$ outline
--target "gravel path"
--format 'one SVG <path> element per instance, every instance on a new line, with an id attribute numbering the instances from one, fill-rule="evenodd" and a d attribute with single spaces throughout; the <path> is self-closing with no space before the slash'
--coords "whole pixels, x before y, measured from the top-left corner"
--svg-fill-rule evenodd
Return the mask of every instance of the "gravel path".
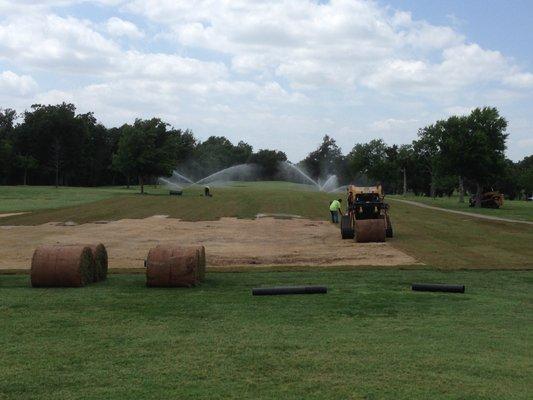
<path id="1" fill-rule="evenodd" d="M 447 209 L 439 207 L 427 205 L 425 204 L 413 201 L 397 199 L 393 198 L 388 198 L 388 199 L 420 207 L 430 209 L 463 215 L 476 218 L 496 221 L 517 223 L 533 225 L 533 222 L 499 217 L 492 216 L 474 213 L 462 211 Z"/>

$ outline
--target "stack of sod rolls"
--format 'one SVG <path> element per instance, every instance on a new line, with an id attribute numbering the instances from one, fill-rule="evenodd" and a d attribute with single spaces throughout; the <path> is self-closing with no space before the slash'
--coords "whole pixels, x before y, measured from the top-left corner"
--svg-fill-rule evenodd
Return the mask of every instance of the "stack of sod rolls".
<path id="1" fill-rule="evenodd" d="M 33 287 L 81 287 L 94 281 L 94 259 L 90 247 L 82 245 L 71 245 L 67 246 L 55 245 L 42 245 L 37 248 L 33 255 L 31 269 L 31 283 Z"/>
<path id="2" fill-rule="evenodd" d="M 196 285 L 205 279 L 205 248 L 202 246 L 181 246 L 174 244 L 160 244 L 149 251 L 146 261 L 146 282 L 148 287 L 191 287 Z"/>
<path id="3" fill-rule="evenodd" d="M 31 272 L 31 283 L 33 287 L 79 287 L 106 279 L 108 266 L 108 259 L 107 252 L 103 244 L 91 245 L 82 244 L 78 245 L 41 245 L 35 251 L 32 259 Z"/>

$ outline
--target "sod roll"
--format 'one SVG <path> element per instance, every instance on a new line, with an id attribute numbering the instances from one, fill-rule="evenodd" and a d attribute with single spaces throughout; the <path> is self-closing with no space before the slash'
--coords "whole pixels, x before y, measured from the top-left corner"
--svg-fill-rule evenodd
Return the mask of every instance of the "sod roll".
<path id="1" fill-rule="evenodd" d="M 206 256 L 205 247 L 203 246 L 198 246 L 197 248 L 199 255 L 199 279 L 202 283 L 205 279 L 206 271 Z"/>
<path id="2" fill-rule="evenodd" d="M 465 293 L 465 286 L 463 285 L 438 284 L 417 283 L 412 283 L 412 291 L 420 291 L 441 292 Z"/>
<path id="3" fill-rule="evenodd" d="M 260 288 L 252 288 L 252 295 L 256 296 L 275 295 L 284 295 L 307 294 L 323 294 L 327 293 L 327 287 L 321 286 L 298 286 L 294 287 L 282 287 Z"/>
<path id="4" fill-rule="evenodd" d="M 33 254 L 31 268 L 31 283 L 33 287 L 81 287 L 93 281 L 93 265 L 94 261 L 91 249 L 87 246 L 79 245 L 71 245 L 67 246 L 55 245 L 42 245 L 37 248 Z"/>
<path id="5" fill-rule="evenodd" d="M 384 242 L 386 234 L 385 230 L 386 228 L 385 220 L 381 218 L 377 219 L 357 220 L 355 222 L 355 240 L 362 243 L 369 242 Z"/>
<path id="6" fill-rule="evenodd" d="M 200 283 L 200 252 L 198 247 L 187 247 L 170 244 L 161 244 L 151 249 L 146 260 L 146 282 L 148 287 L 190 287 Z"/>
<path id="7" fill-rule="evenodd" d="M 105 247 L 102 243 L 95 245 L 89 245 L 90 249 L 91 248 L 94 260 L 94 282 L 102 281 L 107 279 L 108 265 L 108 255 Z"/>

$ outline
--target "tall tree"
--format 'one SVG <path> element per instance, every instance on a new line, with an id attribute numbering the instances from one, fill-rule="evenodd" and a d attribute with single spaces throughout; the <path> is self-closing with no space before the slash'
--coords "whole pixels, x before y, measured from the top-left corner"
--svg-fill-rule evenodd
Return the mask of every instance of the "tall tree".
<path id="1" fill-rule="evenodd" d="M 435 124 L 427 126 L 418 131 L 418 135 L 419 139 L 413 142 L 413 146 L 414 152 L 420 163 L 423 167 L 425 172 L 430 176 L 430 188 L 429 193 L 431 198 L 436 196 L 436 187 L 437 175 L 440 159 L 440 150 L 439 146 L 443 129 L 442 122 L 440 121 Z"/>
<path id="2" fill-rule="evenodd" d="M 338 173 L 342 159 L 342 154 L 340 149 L 333 138 L 328 135 L 325 135 L 319 147 L 308 155 L 301 163 L 305 170 L 307 170 L 315 180 L 333 173 Z"/>
<path id="3" fill-rule="evenodd" d="M 402 194 L 405 196 L 407 193 L 407 182 L 408 170 L 410 174 L 415 173 L 414 169 L 414 164 L 413 157 L 414 159 L 413 149 L 411 145 L 401 145 L 398 150 L 397 160 L 397 164 L 402 177 Z"/>
<path id="4" fill-rule="evenodd" d="M 249 162 L 257 164 L 262 168 L 262 178 L 268 180 L 274 179 L 278 173 L 279 163 L 287 160 L 286 154 L 280 151 L 262 149 L 255 153 L 250 156 Z"/>
<path id="5" fill-rule="evenodd" d="M 12 158 L 13 151 L 12 149 L 13 145 L 12 140 L 13 142 L 14 122 L 17 117 L 15 110 L 9 109 L 0 109 L 0 183 L 5 183 L 12 165 L 13 157 Z"/>
<path id="6" fill-rule="evenodd" d="M 481 195 L 484 187 L 494 181 L 501 175 L 505 168 L 505 158 L 506 140 L 508 136 L 506 132 L 507 122 L 504 118 L 500 116 L 498 110 L 492 107 L 484 107 L 473 110 L 467 119 L 468 144 L 465 150 L 466 155 L 465 160 L 466 167 L 463 173 L 465 177 L 475 184 L 476 188 L 476 207 L 481 207 Z"/>
<path id="7" fill-rule="evenodd" d="M 178 145 L 178 136 L 176 131 L 167 131 L 168 125 L 157 118 L 147 120 L 137 119 L 132 126 L 124 126 L 122 136 L 120 139 L 117 152 L 114 158 L 114 165 L 126 175 L 133 174 L 137 176 L 139 182 L 141 195 L 144 193 L 144 185 L 148 178 L 156 176 L 170 176 L 177 163 Z"/>
<path id="8" fill-rule="evenodd" d="M 350 179 L 357 181 L 362 184 L 373 183 L 380 183 L 384 184 L 390 176 L 389 154 L 390 150 L 382 139 L 374 139 L 367 143 L 355 145 L 347 157 L 347 161 L 350 173 Z M 391 152 L 395 153 L 396 149 Z"/>
<path id="9" fill-rule="evenodd" d="M 458 176 L 459 200 L 460 204 L 464 202 L 464 194 L 465 190 L 464 179 L 467 174 L 467 170 L 471 162 L 469 155 L 471 151 L 471 147 L 476 144 L 471 143 L 472 136 L 469 135 L 468 120 L 467 116 L 453 116 L 442 122 L 443 131 L 439 143 L 441 168 L 451 174 Z"/>

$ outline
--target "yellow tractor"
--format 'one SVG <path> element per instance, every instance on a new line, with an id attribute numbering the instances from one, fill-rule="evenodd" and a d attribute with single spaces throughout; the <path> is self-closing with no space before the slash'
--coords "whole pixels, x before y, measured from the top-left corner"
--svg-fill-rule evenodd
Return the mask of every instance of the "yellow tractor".
<path id="1" fill-rule="evenodd" d="M 393 237 L 393 230 L 388 211 L 389 207 L 387 203 L 384 203 L 384 197 L 381 185 L 370 187 L 359 187 L 351 185 L 348 188 L 347 213 L 341 217 L 341 235 L 342 239 L 354 239 L 358 242 L 384 242 L 386 237 L 390 238 Z"/>

